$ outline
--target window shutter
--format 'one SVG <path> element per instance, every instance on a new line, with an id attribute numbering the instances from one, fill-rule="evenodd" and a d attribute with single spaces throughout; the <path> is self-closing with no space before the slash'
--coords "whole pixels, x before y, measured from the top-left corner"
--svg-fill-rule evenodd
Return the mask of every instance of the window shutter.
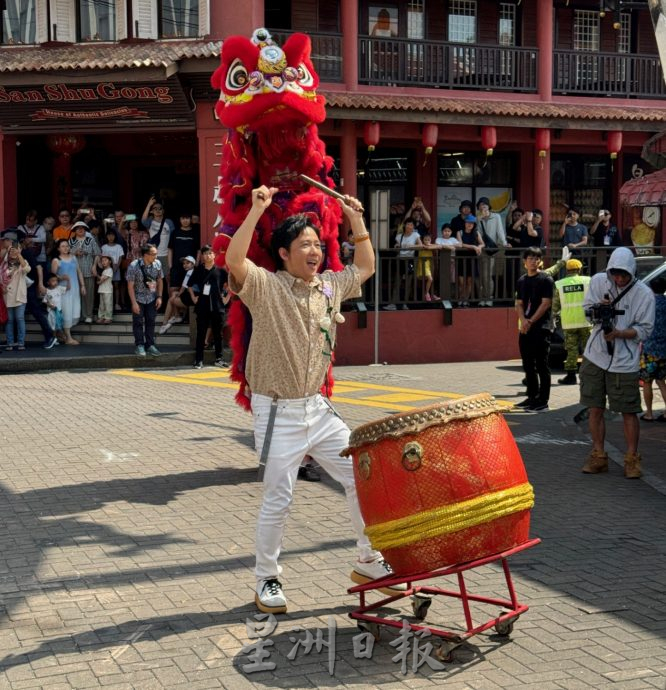
<path id="1" fill-rule="evenodd" d="M 35 11 L 36 33 L 35 42 L 39 44 L 48 41 L 48 30 L 47 21 L 46 4 L 40 0 L 36 0 L 35 5 Z"/>
<path id="2" fill-rule="evenodd" d="M 210 32 L 210 11 L 209 0 L 199 0 L 199 19 L 198 36 L 202 37 L 208 35 Z"/>
<path id="3" fill-rule="evenodd" d="M 49 33 L 50 39 L 60 42 L 76 42 L 76 25 L 75 4 L 74 0 L 51 0 L 50 9 L 50 22 Z"/>
<path id="4" fill-rule="evenodd" d="M 155 0 L 133 0 L 132 8 L 133 19 L 132 34 L 134 38 L 149 38 L 156 39 L 158 35 L 157 8 Z M 137 28 L 137 21 L 138 23 L 138 31 Z"/>
<path id="5" fill-rule="evenodd" d="M 127 22 L 127 5 L 126 0 L 116 0 L 115 12 L 116 32 L 116 40 L 120 41 L 128 37 Z"/>

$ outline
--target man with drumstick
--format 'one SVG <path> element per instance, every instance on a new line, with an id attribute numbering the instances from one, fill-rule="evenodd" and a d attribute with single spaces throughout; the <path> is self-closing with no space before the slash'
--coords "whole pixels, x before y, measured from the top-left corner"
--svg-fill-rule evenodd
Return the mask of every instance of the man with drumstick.
<path id="1" fill-rule="evenodd" d="M 231 288 L 249 309 L 254 324 L 247 355 L 246 374 L 250 386 L 256 450 L 266 467 L 263 479 L 264 495 L 257 523 L 256 542 L 256 606 L 265 613 L 282 613 L 287 611 L 287 602 L 278 578 L 281 571 L 278 561 L 286 522 L 301 460 L 307 453 L 344 487 L 360 553 L 351 578 L 361 584 L 392 573 L 380 553 L 372 549 L 365 534 L 354 482 L 351 458 L 338 455 L 348 445 L 350 430 L 320 391 L 325 379 L 335 342 L 335 326 L 344 320 L 340 313 L 340 302 L 361 295 L 361 284 L 374 274 L 374 252 L 364 223 L 361 203 L 356 199 L 345 195 L 339 202 L 350 223 L 355 241 L 354 263 L 340 272 L 318 272 L 323 258 L 318 231 L 305 215 L 291 216 L 272 234 L 271 252 L 277 267 L 276 274 L 260 268 L 246 257 L 258 221 L 270 204 L 277 189 L 262 186 L 252 191 L 252 207 L 230 242 L 226 254 Z"/>

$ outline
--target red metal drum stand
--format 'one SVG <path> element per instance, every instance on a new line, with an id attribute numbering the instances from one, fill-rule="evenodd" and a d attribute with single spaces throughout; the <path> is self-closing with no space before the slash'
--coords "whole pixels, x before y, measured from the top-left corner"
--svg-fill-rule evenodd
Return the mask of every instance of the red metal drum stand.
<path id="1" fill-rule="evenodd" d="M 390 576 L 348 589 L 351 594 L 359 593 L 360 606 L 348 615 L 357 621 L 358 629 L 371 633 L 378 641 L 381 625 L 402 629 L 404 620 L 374 615 L 371 613 L 393 602 L 410 597 L 413 615 L 417 622 L 424 621 L 432 601 L 432 594 L 457 598 L 462 602 L 466 627 L 465 632 L 452 632 L 429 626 L 409 623 L 409 629 L 414 632 L 426 629 L 434 636 L 442 640 L 435 653 L 438 660 L 451 663 L 453 650 L 475 635 L 491 628 L 500 636 L 509 636 L 518 617 L 528 610 L 528 606 L 519 602 L 517 598 L 507 560 L 511 556 L 539 544 L 541 540 L 534 538 L 499 553 L 463 563 L 409 576 Z M 470 593 L 465 584 L 463 572 L 501 560 L 510 599 L 491 598 Z M 472 619 L 470 602 L 495 605 L 503 609 L 499 615 L 475 626 Z M 373 603 L 366 603 L 366 592 L 394 586 L 400 584 L 407 584 L 406 590 Z M 456 574 L 458 582 L 458 591 L 416 584 L 423 580 L 443 577 Z"/>

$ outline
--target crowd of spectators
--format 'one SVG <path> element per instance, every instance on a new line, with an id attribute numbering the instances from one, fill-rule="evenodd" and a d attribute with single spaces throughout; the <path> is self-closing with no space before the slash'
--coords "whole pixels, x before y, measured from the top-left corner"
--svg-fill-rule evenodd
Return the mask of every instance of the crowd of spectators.
<path id="1" fill-rule="evenodd" d="M 72 212 L 62 208 L 56 217 L 48 216 L 40 222 L 36 210 L 28 210 L 23 223 L 6 229 L 0 235 L 0 322 L 5 324 L 5 350 L 25 351 L 25 312 L 31 313 L 42 330 L 45 348 L 49 349 L 60 343 L 73 346 L 80 344 L 71 331 L 79 324 L 111 325 L 117 313 L 131 312 L 135 321 L 137 314 L 136 283 L 144 278 L 141 269 L 148 247 L 154 247 L 149 256 L 155 255 L 163 282 L 165 314 L 160 329 L 162 334 L 175 324 L 188 319 L 188 306 L 196 306 L 200 296 L 192 296 L 187 282 L 203 263 L 198 218 L 188 210 L 181 211 L 176 223 L 166 217 L 164 205 L 151 195 L 141 217 L 119 209 L 105 218 L 89 205 Z M 204 331 L 204 340 L 214 343 L 217 359 L 223 362 L 219 334 Z M 152 342 L 140 342 L 141 348 L 156 356 L 160 353 Z M 215 330 L 220 320 L 209 318 Z M 204 359 L 197 353 L 197 361 Z"/>
<path id="2" fill-rule="evenodd" d="M 518 279 L 524 271 L 522 253 L 527 248 L 536 247 L 546 252 L 548 235 L 543 226 L 543 211 L 538 208 L 524 210 L 515 200 L 509 205 L 505 220 L 492 208 L 490 198 L 481 196 L 475 205 L 470 199 L 460 202 L 459 212 L 437 230 L 421 198 L 417 197 L 404 215 L 399 218 L 392 245 L 397 252 L 393 262 L 399 266 L 393 273 L 386 309 L 393 310 L 402 301 L 402 308 L 408 308 L 408 302 L 440 300 L 433 287 L 438 285 L 437 269 L 442 267 L 440 261 L 442 249 L 450 255 L 449 274 L 454 304 L 460 307 L 492 307 L 496 299 L 512 300 Z M 574 257 L 580 257 L 586 248 L 605 248 L 609 251 L 622 244 L 620 232 L 613 223 L 610 211 L 602 209 L 589 229 L 580 220 L 579 211 L 571 207 L 556 234 L 563 246 L 567 246 Z M 353 256 L 353 245 L 348 240 L 342 247 L 343 260 L 348 263 Z"/>

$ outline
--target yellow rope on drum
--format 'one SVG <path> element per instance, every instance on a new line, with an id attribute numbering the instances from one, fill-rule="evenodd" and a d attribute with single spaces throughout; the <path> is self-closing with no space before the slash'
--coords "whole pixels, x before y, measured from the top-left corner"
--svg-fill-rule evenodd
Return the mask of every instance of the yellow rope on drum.
<path id="1" fill-rule="evenodd" d="M 365 532 L 374 548 L 378 550 L 402 547 L 418 541 L 456 532 L 489 522 L 522 511 L 531 509 L 534 503 L 534 489 L 528 482 L 517 486 L 453 504 L 421 512 L 405 517 L 366 527 Z"/>

